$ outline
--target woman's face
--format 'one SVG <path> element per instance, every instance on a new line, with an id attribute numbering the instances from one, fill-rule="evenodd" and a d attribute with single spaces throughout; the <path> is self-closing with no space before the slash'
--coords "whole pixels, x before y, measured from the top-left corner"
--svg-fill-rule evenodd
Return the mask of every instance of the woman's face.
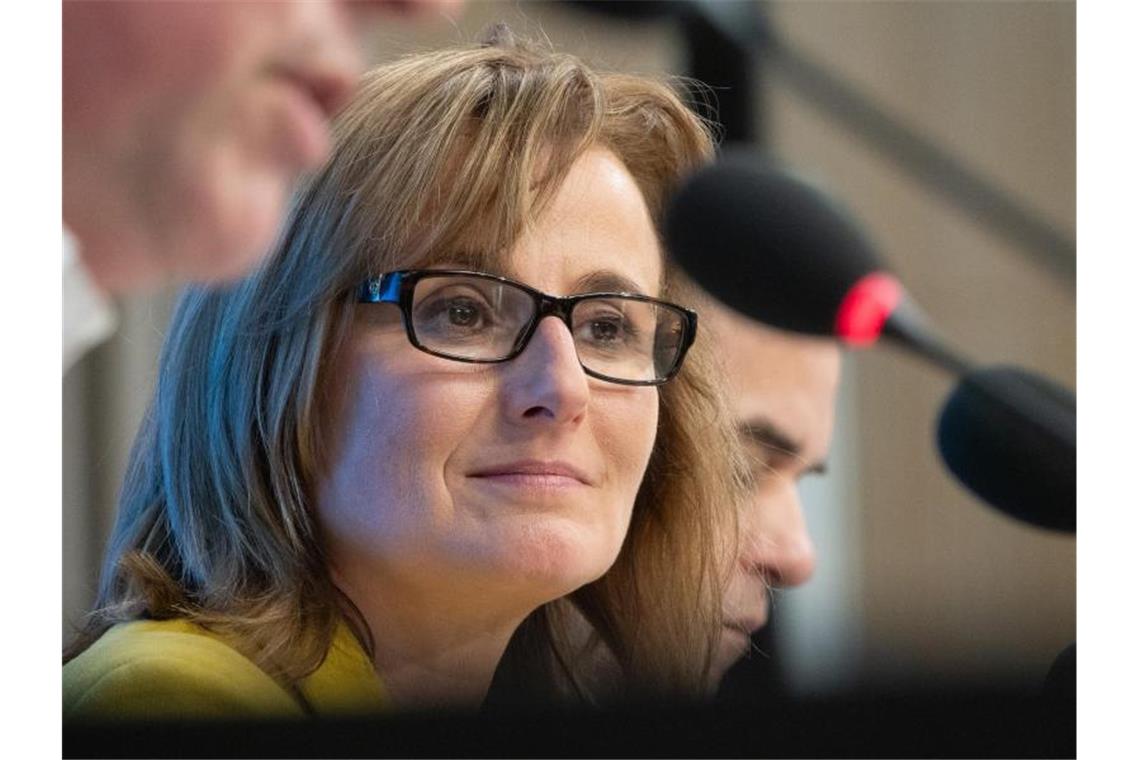
<path id="1" fill-rule="evenodd" d="M 409 343 L 395 304 L 358 305 L 351 334 L 326 378 L 332 390 L 330 461 L 317 490 L 317 512 L 335 574 L 356 579 L 394 577 L 415 583 L 452 581 L 516 595 L 536 604 L 562 595 L 599 577 L 615 561 L 629 524 L 634 500 L 654 443 L 659 399 L 656 388 L 617 385 L 586 376 L 579 364 L 569 330 L 558 318 L 544 318 L 522 355 L 504 364 L 466 364 L 422 353 Z M 598 149 L 585 153 L 574 165 L 550 206 L 512 251 L 502 274 L 556 296 L 603 290 L 634 290 L 658 296 L 662 256 L 647 208 L 633 179 L 613 153 Z"/>

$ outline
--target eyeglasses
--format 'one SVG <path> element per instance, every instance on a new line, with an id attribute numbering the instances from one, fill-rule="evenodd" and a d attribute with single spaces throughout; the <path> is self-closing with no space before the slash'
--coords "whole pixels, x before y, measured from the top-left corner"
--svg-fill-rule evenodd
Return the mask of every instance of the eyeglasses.
<path id="1" fill-rule="evenodd" d="M 628 385 L 660 385 L 676 375 L 696 335 L 697 313 L 679 306 L 639 294 L 615 292 L 590 293 L 558 298 L 509 279 L 484 273 L 452 270 L 402 270 L 367 279 L 358 295 L 360 303 L 394 303 L 401 309 L 407 337 L 414 347 L 436 356 L 469 363 L 497 363 L 509 361 L 522 353 L 543 318 L 554 315 L 567 325 L 572 335 L 579 362 L 586 374 L 610 382 Z"/>

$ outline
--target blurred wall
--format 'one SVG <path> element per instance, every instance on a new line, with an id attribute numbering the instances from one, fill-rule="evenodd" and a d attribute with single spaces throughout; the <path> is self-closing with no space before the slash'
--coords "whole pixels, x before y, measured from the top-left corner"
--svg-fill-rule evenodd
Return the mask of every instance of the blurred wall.
<path id="1" fill-rule="evenodd" d="M 807 490 L 809 517 L 821 549 L 817 579 L 802 590 L 779 596 L 780 638 L 794 676 L 813 689 L 862 682 L 982 677 L 999 671 L 1013 678 L 1040 678 L 1059 649 L 1075 638 L 1075 540 L 1015 524 L 967 496 L 942 470 L 933 445 L 934 416 L 951 383 L 941 375 L 889 350 L 849 355 L 830 479 Z M 777 3 L 769 9 L 778 32 L 1071 234 L 1075 227 L 1075 11 L 1072 2 Z M 1021 253 L 953 209 L 808 106 L 776 77 L 766 77 L 764 94 L 770 145 L 784 160 L 822 181 L 850 205 L 894 269 L 953 342 L 981 361 L 1018 363 L 1075 386 L 1075 288 L 1029 265 Z M 124 304 L 120 334 L 79 363 L 64 380 L 64 638 L 90 602 L 98 560 L 131 439 L 145 405 L 172 300 L 167 293 Z M 646 73 L 682 71 L 678 35 L 668 22 L 617 22 L 549 3 L 474 2 L 454 26 L 390 26 L 375 36 L 376 61 L 428 47 L 473 40 L 488 22 L 504 19 L 519 36 L 547 37 L 558 47 L 607 67 Z"/>

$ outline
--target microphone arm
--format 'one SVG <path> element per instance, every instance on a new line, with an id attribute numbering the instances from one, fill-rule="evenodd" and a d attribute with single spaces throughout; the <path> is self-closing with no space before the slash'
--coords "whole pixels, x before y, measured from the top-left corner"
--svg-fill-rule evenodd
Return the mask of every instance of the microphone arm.
<path id="1" fill-rule="evenodd" d="M 1071 284 L 1076 282 L 1076 241 L 1021 203 L 1013 194 L 995 185 L 942 147 L 889 114 L 885 108 L 808 57 L 774 32 L 766 14 L 750 2 L 715 0 L 689 0 L 680 4 L 685 17 L 698 17 L 711 26 L 741 51 L 749 51 L 764 61 L 796 93 L 869 145 L 876 152 L 974 219 L 1017 246 L 1025 254 Z"/>
<path id="2" fill-rule="evenodd" d="M 939 339 L 923 313 L 912 300 L 905 296 L 884 323 L 881 335 L 956 377 L 967 374 L 975 368 L 974 363 Z"/>

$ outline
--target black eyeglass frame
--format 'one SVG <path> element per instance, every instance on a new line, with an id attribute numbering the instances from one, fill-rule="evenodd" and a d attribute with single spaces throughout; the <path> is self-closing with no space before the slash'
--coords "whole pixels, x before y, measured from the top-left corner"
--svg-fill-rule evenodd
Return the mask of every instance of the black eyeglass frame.
<path id="1" fill-rule="evenodd" d="M 552 296 L 519 282 L 493 274 L 468 270 L 413 269 L 395 271 L 369 278 L 362 284 L 358 297 L 358 303 L 394 303 L 400 308 L 407 338 L 414 347 L 428 354 L 460 362 L 480 364 L 494 364 L 507 362 L 519 356 L 525 349 L 543 318 L 556 316 L 573 332 L 571 315 L 575 306 L 582 301 L 616 297 L 645 302 L 674 311 L 681 316 L 682 333 L 676 356 L 671 367 L 662 377 L 649 380 L 630 380 L 612 377 L 586 367 L 578 356 L 579 364 L 587 375 L 612 383 L 636 386 L 657 386 L 666 383 L 678 373 L 688 351 L 695 339 L 698 321 L 697 313 L 682 306 L 641 294 L 615 291 L 586 293 L 563 297 Z M 458 356 L 432 349 L 420 343 L 413 328 L 412 309 L 415 286 L 420 280 L 443 276 L 467 276 L 510 285 L 530 295 L 535 304 L 534 314 L 521 331 L 508 355 L 494 359 L 480 359 Z"/>

